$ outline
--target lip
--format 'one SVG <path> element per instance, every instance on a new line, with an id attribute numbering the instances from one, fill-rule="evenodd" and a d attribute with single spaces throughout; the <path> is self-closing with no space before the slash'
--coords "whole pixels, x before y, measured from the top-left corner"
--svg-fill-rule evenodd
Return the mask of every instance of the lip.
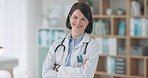
<path id="1" fill-rule="evenodd" d="M 83 26 L 74 26 L 77 28 L 81 28 Z"/>
<path id="2" fill-rule="evenodd" d="M 75 24 L 73 25 L 77 28 L 80 28 L 84 26 L 79 25 L 75 25 Z"/>

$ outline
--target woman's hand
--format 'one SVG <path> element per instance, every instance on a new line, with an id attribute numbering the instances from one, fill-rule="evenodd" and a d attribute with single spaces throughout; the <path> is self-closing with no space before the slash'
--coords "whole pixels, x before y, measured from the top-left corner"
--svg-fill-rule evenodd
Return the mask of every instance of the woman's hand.
<path id="1" fill-rule="evenodd" d="M 53 69 L 53 70 L 58 72 L 58 70 L 60 66 L 61 65 L 56 65 Z"/>
<path id="2" fill-rule="evenodd" d="M 87 59 L 86 59 L 83 61 L 81 66 L 85 65 L 86 63 L 89 59 L 88 57 Z"/>

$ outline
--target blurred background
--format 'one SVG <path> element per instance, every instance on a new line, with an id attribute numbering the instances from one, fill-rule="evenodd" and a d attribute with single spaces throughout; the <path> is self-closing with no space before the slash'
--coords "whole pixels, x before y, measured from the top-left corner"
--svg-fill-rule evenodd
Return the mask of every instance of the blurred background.
<path id="1" fill-rule="evenodd" d="M 65 22 L 69 11 L 71 7 L 75 2 L 80 1 L 85 1 L 90 7 L 92 11 L 93 17 L 93 30 L 91 36 L 95 38 L 100 44 L 99 55 L 99 59 L 97 69 L 95 74 L 95 78 L 127 78 L 125 77 L 132 78 L 134 77 L 139 78 L 148 78 L 148 29 L 148 24 L 147 23 L 148 19 L 147 14 L 148 16 L 148 0 L 0 0 L 0 78 L 41 78 L 42 66 L 44 60 L 48 52 L 49 48 L 53 42 L 62 38 L 66 36 L 69 31 L 65 26 Z"/>
<path id="2" fill-rule="evenodd" d="M 0 0 L 0 46 L 4 49 L 2 54 L 0 55 L 0 65 L 5 63 L 1 63 L 1 62 L 5 62 L 3 60 L 3 56 L 4 58 L 10 58 L 10 60 L 15 59 L 11 62 L 10 63 L 7 59 L 8 63 L 13 64 L 11 68 L 13 68 L 13 70 L 14 78 L 36 78 L 41 77 L 41 70 L 43 58 L 46 54 L 47 53 L 39 53 L 39 51 L 47 51 L 47 50 L 50 45 L 50 44 L 43 43 L 46 38 L 45 39 L 44 35 L 55 35 L 59 33 L 64 33 L 64 35 L 60 36 L 57 38 L 53 38 L 49 37 L 47 41 L 51 39 L 55 40 L 64 37 L 66 33 L 63 27 L 65 27 L 65 20 L 68 12 L 73 3 L 77 2 L 77 0 Z M 7 72 L 3 70 L 0 70 L 0 78 L 11 78 L 11 75 Z M 53 34 L 47 34 L 49 33 L 51 29 L 53 30 Z M 41 33 L 43 37 L 40 36 Z M 9 64 L 6 63 L 8 66 Z M 12 63 L 16 62 L 15 63 L 15 64 Z"/>

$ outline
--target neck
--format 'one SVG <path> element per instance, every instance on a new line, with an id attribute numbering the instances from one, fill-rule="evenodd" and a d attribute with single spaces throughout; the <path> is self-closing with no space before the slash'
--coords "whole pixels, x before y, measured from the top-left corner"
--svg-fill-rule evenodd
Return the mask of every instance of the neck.
<path id="1" fill-rule="evenodd" d="M 82 35 L 83 33 L 84 35 L 84 32 L 80 33 L 81 32 L 78 33 L 72 32 L 72 39 L 74 39 Z"/>

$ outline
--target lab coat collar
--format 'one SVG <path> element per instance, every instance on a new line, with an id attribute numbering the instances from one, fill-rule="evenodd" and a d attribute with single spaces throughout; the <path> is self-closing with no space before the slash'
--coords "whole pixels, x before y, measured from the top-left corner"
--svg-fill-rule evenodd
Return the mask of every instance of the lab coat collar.
<path id="1" fill-rule="evenodd" d="M 81 42 L 84 43 L 86 43 L 90 41 L 90 37 L 86 32 Z"/>
<path id="2" fill-rule="evenodd" d="M 86 33 L 85 33 L 83 38 L 80 43 L 85 43 L 89 42 L 89 35 Z M 66 38 L 63 44 L 66 45 L 69 43 L 69 39 L 67 38 L 72 34 L 70 33 L 69 33 Z"/>
<path id="3" fill-rule="evenodd" d="M 89 36 L 90 37 L 86 32 L 82 40 L 81 41 L 76 47 L 78 47 L 84 44 L 85 43 L 89 42 L 90 40 Z M 69 33 L 66 38 L 63 44 L 67 47 L 65 48 L 68 48 L 69 41 L 68 37 L 70 36 L 70 33 Z"/>
<path id="4" fill-rule="evenodd" d="M 74 47 L 77 48 L 81 46 L 83 46 L 83 44 L 85 44 L 89 42 L 90 40 L 89 36 L 86 32 L 83 38 L 80 43 L 76 46 Z M 65 48 L 70 48 L 68 47 L 69 41 L 68 36 L 69 38 L 70 34 L 71 33 L 69 33 L 66 38 L 63 44 L 67 47 Z"/>

